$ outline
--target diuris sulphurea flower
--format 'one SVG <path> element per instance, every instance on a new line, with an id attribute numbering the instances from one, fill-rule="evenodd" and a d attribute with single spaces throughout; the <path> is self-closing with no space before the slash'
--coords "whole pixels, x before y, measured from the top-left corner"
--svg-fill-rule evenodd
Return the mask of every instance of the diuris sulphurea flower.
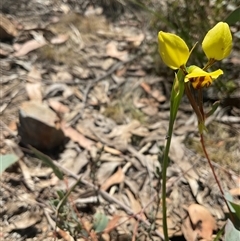
<path id="1" fill-rule="evenodd" d="M 188 67 L 188 73 L 185 78 L 185 82 L 186 82 L 190 81 L 192 85 L 195 89 L 199 89 L 201 88 L 210 86 L 212 84 L 213 80 L 217 79 L 219 76 L 223 74 L 223 71 L 220 69 L 217 70 L 212 72 L 207 72 L 198 67 L 193 65 L 193 66 Z"/>
<path id="2" fill-rule="evenodd" d="M 206 113 L 205 114 L 203 102 L 203 88 L 211 85 L 213 81 L 223 74 L 223 70 L 219 69 L 212 72 L 206 72 L 217 61 L 227 57 L 230 53 L 232 48 L 232 38 L 230 29 L 227 23 L 220 22 L 214 26 L 211 30 L 209 30 L 204 39 L 202 45 L 203 50 L 209 60 L 206 63 L 203 68 L 193 65 L 187 67 L 187 62 L 195 46 L 190 51 L 185 41 L 175 34 L 168 33 L 161 31 L 158 34 L 158 51 L 164 63 L 169 67 L 175 70 L 178 70 L 175 75 L 170 98 L 170 109 L 169 124 L 166 143 L 164 150 L 163 161 L 161 161 L 159 157 L 159 162 L 162 166 L 161 174 L 162 182 L 161 189 L 162 187 L 162 213 L 164 240 L 169 241 L 168 235 L 166 194 L 167 190 L 166 186 L 167 184 L 167 167 L 169 163 L 169 154 L 174 125 L 183 94 L 185 93 L 198 119 L 198 128 L 203 151 L 208 161 L 221 192 L 224 198 L 224 193 L 219 183 L 213 167 L 206 151 L 203 135 L 203 132 L 208 130 L 205 125 L 205 120 L 217 109 L 218 103 L 213 105 L 211 110 Z M 224 199 L 227 206 L 228 206 L 228 202 Z M 229 207 L 229 213 L 231 211 Z"/>
<path id="3" fill-rule="evenodd" d="M 185 65 L 189 57 L 190 53 L 189 49 L 185 42 L 185 41 L 175 34 L 167 33 L 160 31 L 158 34 L 158 50 L 161 57 L 164 63 L 169 67 L 173 69 L 179 69 L 180 67 Z"/>
<path id="4" fill-rule="evenodd" d="M 204 52 L 209 60 L 211 59 L 218 60 L 218 61 L 228 57 L 232 49 L 232 36 L 228 24 L 223 22 L 219 22 L 210 30 L 209 30 L 204 39 L 202 43 L 202 47 Z"/>

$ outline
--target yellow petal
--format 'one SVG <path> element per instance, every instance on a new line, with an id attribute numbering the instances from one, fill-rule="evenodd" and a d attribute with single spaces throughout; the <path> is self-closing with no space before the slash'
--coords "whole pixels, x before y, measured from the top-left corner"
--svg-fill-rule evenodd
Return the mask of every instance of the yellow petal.
<path id="1" fill-rule="evenodd" d="M 159 53 L 164 63 L 169 67 L 173 69 L 178 69 L 182 66 L 185 65 L 188 59 L 190 54 L 188 46 L 186 44 L 183 39 L 176 35 L 175 34 L 167 33 L 160 31 L 158 34 L 158 47 Z"/>
<path id="2" fill-rule="evenodd" d="M 186 78 L 191 78 L 205 76 L 210 76 L 214 79 L 218 78 L 219 76 L 223 74 L 223 71 L 220 69 L 217 70 L 212 72 L 207 72 L 196 66 L 192 66 L 188 69 L 189 73 L 189 74 L 186 75 Z M 193 69 L 190 68 L 193 67 Z"/>
<path id="3" fill-rule="evenodd" d="M 208 59 L 222 60 L 222 59 L 227 57 L 230 53 L 232 49 L 232 36 L 228 24 L 223 22 L 220 22 L 214 26 L 211 30 L 209 30 L 204 39 L 202 43 L 202 47 Z"/>
<path id="4" fill-rule="evenodd" d="M 196 66 L 191 66 L 188 68 L 189 74 L 187 74 L 185 78 L 185 82 L 186 82 L 190 81 L 195 89 L 197 89 L 210 86 L 214 80 L 224 73 L 223 72 L 221 69 L 219 69 L 217 70 L 209 73 Z"/>

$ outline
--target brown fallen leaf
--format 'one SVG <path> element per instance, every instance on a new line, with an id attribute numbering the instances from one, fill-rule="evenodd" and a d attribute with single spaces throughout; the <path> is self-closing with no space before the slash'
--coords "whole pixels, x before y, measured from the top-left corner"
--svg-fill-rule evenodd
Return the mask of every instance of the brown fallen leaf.
<path id="1" fill-rule="evenodd" d="M 116 149 L 102 144 L 103 143 L 98 142 L 97 145 L 98 148 L 100 149 L 104 148 L 104 151 L 117 156 L 122 155 L 122 152 Z"/>
<path id="2" fill-rule="evenodd" d="M 54 44 L 56 45 L 65 43 L 69 38 L 69 35 L 67 34 L 60 34 L 52 38 L 50 42 L 52 43 L 50 44 Z"/>
<path id="3" fill-rule="evenodd" d="M 0 57 L 5 57 L 9 55 L 9 52 L 5 51 L 4 49 L 0 48 Z"/>
<path id="4" fill-rule="evenodd" d="M 41 102 L 42 100 L 42 96 L 41 83 L 26 83 L 26 86 L 25 84 L 26 91 L 30 100 L 37 101 Z"/>
<path id="5" fill-rule="evenodd" d="M 82 147 L 88 150 L 90 150 L 94 143 L 94 142 L 89 139 L 88 139 L 76 130 L 69 126 L 69 128 L 63 121 L 61 124 L 61 128 L 66 137 L 68 137 L 75 142 L 76 142 Z"/>
<path id="6" fill-rule="evenodd" d="M 128 52 L 126 51 L 119 51 L 117 48 L 117 42 L 113 41 L 112 41 L 108 43 L 106 47 L 106 54 L 110 57 L 112 57 L 118 59 L 122 61 L 126 61 L 128 58 Z"/>
<path id="7" fill-rule="evenodd" d="M 118 171 L 116 172 L 102 184 L 101 189 L 102 190 L 106 191 L 109 187 L 115 184 L 119 184 L 119 183 L 123 182 L 123 181 L 125 177 L 125 176 L 121 168 L 118 168 Z"/>
<path id="8" fill-rule="evenodd" d="M 108 233 L 115 228 L 117 224 L 121 217 L 122 216 L 116 215 L 115 214 L 109 222 L 108 222 L 107 226 L 104 231 L 104 233 Z"/>
<path id="9" fill-rule="evenodd" d="M 35 185 L 33 180 L 32 179 L 30 171 L 26 164 L 20 159 L 18 162 L 19 165 L 21 169 L 24 179 L 26 186 L 32 191 L 36 190 L 35 189 Z"/>
<path id="10" fill-rule="evenodd" d="M 46 41 L 42 41 L 40 42 L 34 39 L 28 41 L 22 45 L 13 45 L 15 46 L 13 47 L 18 49 L 14 54 L 15 57 L 20 57 L 25 55 L 32 51 L 37 49 L 45 45 L 46 45 Z"/>
<path id="11" fill-rule="evenodd" d="M 238 187 L 236 188 L 234 188 L 230 190 L 229 191 L 230 194 L 235 197 L 235 196 L 239 196 L 240 198 L 240 188 Z"/>
<path id="12" fill-rule="evenodd" d="M 27 212 L 20 216 L 19 214 L 18 217 L 18 218 L 13 220 L 13 222 L 8 225 L 6 232 L 11 232 L 13 230 L 21 230 L 26 229 L 30 227 L 35 225 L 37 223 L 42 219 L 42 215 L 41 217 L 40 213 L 33 213 Z"/>
<path id="13" fill-rule="evenodd" d="M 198 234 L 197 230 L 194 230 L 193 228 L 189 217 L 188 217 L 183 221 L 181 229 L 186 240 L 187 241 L 196 241 L 198 236 Z"/>
<path id="14" fill-rule="evenodd" d="M 17 36 L 18 32 L 16 28 L 12 22 L 5 16 L 2 14 L 0 14 L 0 39 L 9 39 L 13 38 Z"/>
<path id="15" fill-rule="evenodd" d="M 159 102 L 162 102 L 166 101 L 166 97 L 162 94 L 161 93 L 160 91 L 156 89 L 152 90 L 149 84 L 148 84 L 144 82 L 143 81 L 140 85 L 145 91 L 147 93 Z"/>
<path id="16" fill-rule="evenodd" d="M 126 38 L 126 40 L 132 43 L 133 47 L 139 47 L 144 39 L 145 37 L 146 36 L 142 33 L 141 33 L 138 35 L 130 36 Z"/>
<path id="17" fill-rule="evenodd" d="M 48 102 L 49 106 L 56 112 L 58 113 L 62 113 L 65 114 L 63 113 L 68 113 L 70 111 L 68 107 L 68 106 L 65 105 L 58 101 L 51 99 L 49 99 Z"/>
<path id="18" fill-rule="evenodd" d="M 216 228 L 216 222 L 214 218 L 209 211 L 205 207 L 198 204 L 191 204 L 188 208 L 188 212 L 190 220 L 192 224 L 193 230 L 195 232 L 197 232 L 198 236 L 207 240 L 211 240 L 211 239 L 213 232 Z"/>
<path id="19" fill-rule="evenodd" d="M 130 190 L 126 189 L 125 191 L 130 201 L 131 208 L 135 214 L 139 213 L 142 219 L 145 220 L 146 220 L 146 217 L 142 211 L 142 209 L 141 205 L 135 198 L 133 194 Z"/>
<path id="20" fill-rule="evenodd" d="M 33 66 L 29 72 L 27 76 L 27 81 L 31 83 L 35 83 L 41 81 L 42 78 L 40 70 L 35 66 Z"/>

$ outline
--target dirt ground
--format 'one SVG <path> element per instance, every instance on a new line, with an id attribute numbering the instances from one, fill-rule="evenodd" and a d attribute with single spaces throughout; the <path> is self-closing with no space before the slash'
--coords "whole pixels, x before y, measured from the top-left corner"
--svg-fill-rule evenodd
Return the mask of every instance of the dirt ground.
<path id="1" fill-rule="evenodd" d="M 157 53 L 157 43 L 156 38 L 158 30 L 154 32 L 149 23 L 150 15 L 132 2 L 124 4 L 120 1 L 66 1 L 10 0 L 3 3 L 1 11 L 1 46 L 0 50 L 1 88 L 0 124 L 1 128 L 0 150 L 2 155 L 14 154 L 18 161 L 1 174 L 0 199 L 0 239 L 8 241 L 59 240 L 163 240 L 161 204 L 158 199 L 161 188 L 161 168 L 158 158 L 164 148 L 169 118 L 169 100 L 173 73 L 161 64 Z M 184 96 L 176 121 L 170 154 L 170 162 L 167 174 L 168 229 L 171 240 L 213 240 L 217 233 L 225 224 L 228 212 L 213 175 L 202 152 L 197 131 L 197 120 L 186 98 Z M 239 174 L 240 148 L 240 100 L 239 95 L 240 79 L 239 70 L 240 66 L 239 49 L 235 49 L 226 63 L 231 71 L 230 77 L 236 86 L 236 91 L 227 97 L 223 98 L 218 109 L 207 122 L 208 132 L 205 136 L 207 149 L 223 189 L 231 194 L 236 202 L 240 202 L 240 178 Z M 206 110 L 217 98 L 216 89 L 210 87 L 205 97 Z M 48 163 L 52 161 L 55 166 L 54 172 Z"/>

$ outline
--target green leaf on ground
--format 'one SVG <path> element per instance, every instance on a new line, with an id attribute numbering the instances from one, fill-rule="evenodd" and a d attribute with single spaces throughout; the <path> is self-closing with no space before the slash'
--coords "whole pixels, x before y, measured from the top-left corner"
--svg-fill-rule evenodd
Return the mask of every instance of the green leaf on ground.
<path id="1" fill-rule="evenodd" d="M 13 164 L 18 161 L 19 157 L 14 154 L 7 154 L 5 155 L 0 155 L 0 174 L 1 174 L 9 167 Z"/>
<path id="2" fill-rule="evenodd" d="M 93 227 L 96 233 L 102 232 L 107 226 L 108 222 L 108 219 L 106 215 L 102 213 L 96 213 L 94 216 L 94 220 Z"/>
<path id="3" fill-rule="evenodd" d="M 228 219 L 225 227 L 225 241 L 239 241 L 240 234 L 240 230 L 239 232 L 234 226 L 230 219 Z"/>
<path id="4" fill-rule="evenodd" d="M 233 202 L 233 199 L 230 193 L 226 192 L 228 193 L 225 193 L 225 197 L 228 203 L 230 209 L 231 215 L 230 217 L 233 224 L 238 231 L 240 231 L 240 205 Z M 239 234 L 240 236 L 240 233 Z"/>

